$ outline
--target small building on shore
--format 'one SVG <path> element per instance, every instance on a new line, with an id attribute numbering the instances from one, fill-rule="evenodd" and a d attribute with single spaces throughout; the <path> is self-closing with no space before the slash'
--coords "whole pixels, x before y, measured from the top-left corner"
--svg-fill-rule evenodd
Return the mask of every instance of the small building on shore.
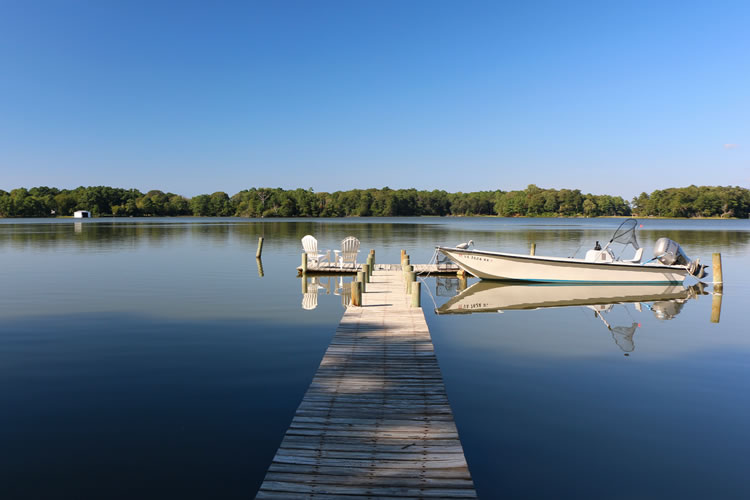
<path id="1" fill-rule="evenodd" d="M 73 217 L 76 218 L 90 218 L 92 214 L 88 211 L 82 210 L 77 210 L 79 211 L 75 211 Z"/>

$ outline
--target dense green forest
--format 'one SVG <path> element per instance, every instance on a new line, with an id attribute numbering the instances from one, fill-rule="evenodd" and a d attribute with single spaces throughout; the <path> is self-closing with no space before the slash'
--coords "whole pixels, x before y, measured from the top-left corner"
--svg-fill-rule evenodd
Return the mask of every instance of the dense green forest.
<path id="1" fill-rule="evenodd" d="M 591 216 L 730 217 L 747 218 L 750 213 L 750 190 L 739 187 L 690 186 L 643 193 L 629 202 L 618 196 L 583 194 L 580 190 L 560 189 L 544 189 L 530 184 L 526 189 L 515 191 L 490 191 L 448 193 L 442 190 L 424 191 L 388 188 L 314 193 L 312 189 L 251 188 L 230 196 L 222 191 L 189 198 L 156 190 L 143 193 L 137 190 L 101 186 L 81 187 L 71 190 L 45 187 L 19 188 L 7 192 L 0 189 L 0 217 L 36 217 L 69 216 L 76 210 L 88 210 L 95 216 L 186 216 L 296 217 L 397 216 L 464 216 L 475 215 L 524 216 Z"/>

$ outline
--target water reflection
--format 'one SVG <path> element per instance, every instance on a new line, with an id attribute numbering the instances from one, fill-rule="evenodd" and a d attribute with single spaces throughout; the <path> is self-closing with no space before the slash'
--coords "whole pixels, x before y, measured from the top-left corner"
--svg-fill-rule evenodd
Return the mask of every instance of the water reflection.
<path id="1" fill-rule="evenodd" d="M 591 310 L 612 335 L 615 344 L 627 354 L 635 350 L 634 336 L 641 323 L 633 320 L 633 314 L 649 311 L 659 320 L 671 320 L 679 314 L 688 301 L 706 293 L 702 282 L 686 288 L 681 285 L 668 284 L 608 285 L 561 285 L 501 283 L 489 281 L 479 281 L 462 291 L 435 310 L 436 314 L 467 314 L 568 307 L 581 307 Z M 462 279 L 436 279 L 436 295 L 445 296 L 460 288 Z M 618 308 L 623 308 L 631 321 L 624 324 L 617 324 L 609 320 L 609 315 Z"/>
<path id="2" fill-rule="evenodd" d="M 302 303 L 302 308 L 306 310 L 315 310 L 318 306 L 318 299 L 319 295 L 334 295 L 340 297 L 342 307 L 346 308 L 350 304 L 351 294 L 351 287 L 352 277 L 346 278 L 342 275 L 336 276 L 309 276 L 305 275 L 301 277 Z"/>

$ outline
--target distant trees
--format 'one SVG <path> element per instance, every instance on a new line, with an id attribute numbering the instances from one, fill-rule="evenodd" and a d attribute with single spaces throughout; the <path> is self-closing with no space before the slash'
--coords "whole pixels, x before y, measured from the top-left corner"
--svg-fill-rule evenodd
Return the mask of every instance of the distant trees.
<path id="1" fill-rule="evenodd" d="M 750 214 L 750 190 L 741 187 L 701 186 L 692 185 L 688 187 L 653 191 L 650 195 L 644 192 L 631 201 L 633 213 L 640 216 L 683 217 L 726 217 L 747 218 Z"/>
<path id="2" fill-rule="evenodd" d="M 222 191 L 195 196 L 191 199 L 154 189 L 144 194 L 137 190 L 101 186 L 79 187 L 70 191 L 47 187 L 19 188 L 7 192 L 0 189 L 0 217 L 45 217 L 53 215 L 71 215 L 76 210 L 89 210 L 96 216 L 187 216 L 295 217 L 394 216 L 446 216 L 499 215 L 504 217 L 527 216 L 624 216 L 628 215 L 678 217 L 732 217 L 747 218 L 750 213 L 750 190 L 739 187 L 693 186 L 654 191 L 650 195 L 643 192 L 629 203 L 619 196 L 586 194 L 576 189 L 544 189 L 532 184 L 523 190 L 463 192 L 451 193 L 441 190 L 392 189 L 388 188 L 317 193 L 310 189 L 285 190 L 280 188 L 256 187 L 241 191 L 232 196 Z"/>

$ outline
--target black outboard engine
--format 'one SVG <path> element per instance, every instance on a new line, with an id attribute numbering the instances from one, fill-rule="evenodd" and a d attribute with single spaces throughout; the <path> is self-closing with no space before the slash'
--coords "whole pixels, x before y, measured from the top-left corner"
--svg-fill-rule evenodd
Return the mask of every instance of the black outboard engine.
<path id="1" fill-rule="evenodd" d="M 658 259 L 662 264 L 669 265 L 681 265 L 686 267 L 689 273 L 699 279 L 706 275 L 705 266 L 701 265 L 699 259 L 693 261 L 687 256 L 678 243 L 666 237 L 662 237 L 657 240 L 654 249 L 654 257 Z"/>

